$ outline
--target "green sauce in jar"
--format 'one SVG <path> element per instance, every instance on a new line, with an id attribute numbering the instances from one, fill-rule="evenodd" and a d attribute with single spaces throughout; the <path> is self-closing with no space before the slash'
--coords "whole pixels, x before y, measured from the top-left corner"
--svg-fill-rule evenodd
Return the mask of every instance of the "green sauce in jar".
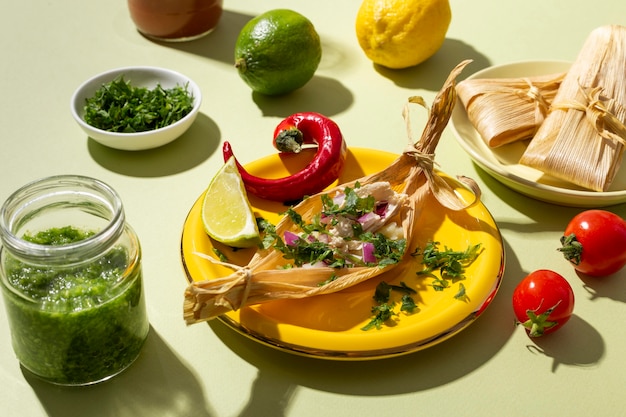
<path id="1" fill-rule="evenodd" d="M 149 328 L 142 288 L 141 269 L 135 255 L 129 254 L 128 249 L 121 245 L 115 245 L 97 257 L 86 262 L 73 265 L 32 265 L 5 253 L 3 261 L 3 293 L 12 334 L 13 348 L 22 365 L 31 372 L 53 383 L 68 385 L 82 385 L 102 381 L 120 372 L 130 365 L 138 355 L 146 338 Z M 32 235 L 23 235 L 23 240 L 40 245 L 58 246 L 70 244 L 90 238 L 95 233 L 68 226 L 48 229 Z"/>

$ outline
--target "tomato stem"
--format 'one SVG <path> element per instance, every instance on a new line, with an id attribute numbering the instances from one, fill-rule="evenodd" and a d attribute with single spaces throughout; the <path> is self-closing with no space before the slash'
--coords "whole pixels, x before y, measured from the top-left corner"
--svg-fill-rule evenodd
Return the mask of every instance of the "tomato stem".
<path id="1" fill-rule="evenodd" d="M 521 325 L 526 328 L 530 337 L 538 337 L 543 335 L 546 330 L 557 325 L 559 323 L 556 321 L 552 321 L 548 320 L 553 311 L 558 307 L 562 300 L 559 300 L 554 306 L 548 309 L 544 312 L 538 315 L 536 313 L 537 310 L 527 310 L 527 315 L 529 319 L 524 322 L 516 322 L 516 324 Z"/>
<path id="2" fill-rule="evenodd" d="M 567 260 L 575 265 L 579 265 L 581 261 L 582 251 L 583 253 L 583 248 L 582 244 L 578 241 L 575 234 L 571 233 L 572 234 L 562 236 L 560 240 L 562 247 L 557 249 L 562 252 L 566 260 Z"/>

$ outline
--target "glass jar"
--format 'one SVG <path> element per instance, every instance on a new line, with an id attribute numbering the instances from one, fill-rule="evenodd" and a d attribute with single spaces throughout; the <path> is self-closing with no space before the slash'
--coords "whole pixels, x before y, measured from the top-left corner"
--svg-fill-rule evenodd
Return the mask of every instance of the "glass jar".
<path id="1" fill-rule="evenodd" d="M 122 203 L 117 193 L 105 183 L 92 178 L 66 175 L 45 178 L 25 185 L 10 196 L 0 210 L 0 281 L 15 354 L 24 369 L 49 382 L 64 385 L 87 385 L 106 380 L 126 369 L 138 356 L 149 331 L 142 281 L 140 244 L 136 235 L 126 222 Z"/>
<path id="2" fill-rule="evenodd" d="M 128 5 L 130 16 L 139 32 L 150 38 L 166 41 L 186 41 L 196 39 L 206 35 L 212 31 L 220 20 L 222 13 L 223 0 L 128 0 Z"/>

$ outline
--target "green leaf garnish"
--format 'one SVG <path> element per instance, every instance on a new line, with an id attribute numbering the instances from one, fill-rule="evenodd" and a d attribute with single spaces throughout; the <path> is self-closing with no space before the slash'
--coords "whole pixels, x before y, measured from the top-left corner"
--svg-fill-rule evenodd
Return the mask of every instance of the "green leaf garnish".
<path id="1" fill-rule="evenodd" d="M 481 244 L 471 245 L 464 251 L 457 251 L 444 247 L 443 252 L 439 248 L 439 242 L 435 242 L 429 241 L 421 253 L 419 249 L 411 255 L 413 256 L 422 255 L 422 264 L 426 267 L 421 271 L 416 272 L 419 275 L 433 275 L 433 272 L 439 272 L 441 276 L 436 285 L 446 288 L 450 285 L 443 281 L 451 280 L 454 282 L 465 278 L 465 268 L 472 264 L 481 252 Z"/>
<path id="2" fill-rule="evenodd" d="M 121 75 L 114 80 L 101 86 L 92 97 L 86 99 L 84 110 L 84 121 L 90 125 L 102 130 L 120 133 L 132 133 L 153 130 L 167 126 L 176 122 L 192 111 L 194 100 L 193 95 L 188 92 L 188 86 L 176 86 L 167 90 L 158 85 L 153 89 L 132 86 L 130 81 L 125 81 Z"/>

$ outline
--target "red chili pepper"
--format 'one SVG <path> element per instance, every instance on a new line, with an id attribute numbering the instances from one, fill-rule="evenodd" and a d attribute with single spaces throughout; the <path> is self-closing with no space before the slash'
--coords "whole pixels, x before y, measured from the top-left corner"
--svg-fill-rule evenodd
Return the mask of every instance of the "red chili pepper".
<path id="1" fill-rule="evenodd" d="M 339 128 L 336 123 L 321 114 L 310 112 L 294 114 L 282 121 L 275 130 L 273 144 L 280 152 L 300 152 L 302 144 L 318 144 L 318 150 L 306 167 L 297 173 L 289 176 L 277 179 L 268 179 L 255 176 L 249 173 L 237 161 L 237 165 L 247 191 L 261 198 L 275 201 L 288 202 L 296 201 L 308 195 L 312 195 L 321 191 L 337 179 L 343 167 L 346 157 L 346 146 Z M 234 155 L 230 143 L 225 142 L 223 146 L 224 162 Z"/>

